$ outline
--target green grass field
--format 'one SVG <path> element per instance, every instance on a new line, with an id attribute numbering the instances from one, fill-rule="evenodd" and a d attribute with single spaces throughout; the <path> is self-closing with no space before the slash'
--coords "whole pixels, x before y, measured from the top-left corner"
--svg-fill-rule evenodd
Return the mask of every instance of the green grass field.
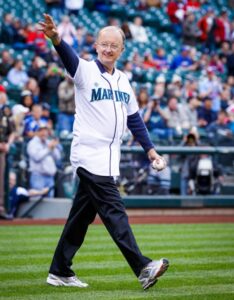
<path id="1" fill-rule="evenodd" d="M 53 252 L 62 229 L 62 226 L 38 226 L 0 227 L 0 299 L 33 300 L 51 299 L 62 300 L 85 299 L 103 300 L 146 299 L 180 299 L 199 299 L 203 300 L 210 299 L 234 299 L 234 224 L 203 224 L 193 225 L 136 225 L 132 226 L 139 245 L 144 254 L 153 258 L 157 259 L 163 256 L 169 259 L 171 265 L 167 272 L 159 281 L 157 285 L 147 291 L 143 291 L 140 285 L 117 248 L 102 225 L 91 226 L 87 235 L 85 243 L 75 258 L 73 267 L 79 277 L 91 285 L 86 289 L 59 287 L 51 287 L 45 283 L 47 272 Z"/>

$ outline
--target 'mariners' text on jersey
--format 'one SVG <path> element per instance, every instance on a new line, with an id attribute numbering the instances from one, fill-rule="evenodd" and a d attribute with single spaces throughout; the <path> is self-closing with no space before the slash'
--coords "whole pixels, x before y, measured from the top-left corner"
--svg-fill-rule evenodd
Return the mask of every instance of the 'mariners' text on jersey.
<path id="1" fill-rule="evenodd" d="M 130 99 L 130 95 L 128 93 L 115 90 L 114 91 L 110 89 L 99 88 L 97 89 L 92 89 L 91 102 L 95 101 L 104 100 L 114 100 L 118 102 L 125 102 L 127 105 Z M 114 92 L 114 96 L 113 94 Z"/>

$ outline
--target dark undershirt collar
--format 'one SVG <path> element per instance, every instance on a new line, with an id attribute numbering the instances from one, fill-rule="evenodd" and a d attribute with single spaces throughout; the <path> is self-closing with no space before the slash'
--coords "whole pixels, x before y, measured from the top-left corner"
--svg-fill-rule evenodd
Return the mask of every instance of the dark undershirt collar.
<path id="1" fill-rule="evenodd" d="M 95 59 L 95 63 L 96 63 L 99 69 L 102 74 L 106 72 L 107 72 L 103 64 L 97 59 Z M 112 74 L 113 75 L 115 71 L 115 69 L 114 67 Z"/>

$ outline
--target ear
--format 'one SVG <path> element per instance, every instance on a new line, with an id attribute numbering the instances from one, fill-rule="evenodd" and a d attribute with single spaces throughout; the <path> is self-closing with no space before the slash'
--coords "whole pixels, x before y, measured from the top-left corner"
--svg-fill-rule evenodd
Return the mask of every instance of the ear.
<path id="1" fill-rule="evenodd" d="M 97 53 L 97 42 L 95 42 L 93 46 L 94 48 L 94 50 L 95 48 Z"/>

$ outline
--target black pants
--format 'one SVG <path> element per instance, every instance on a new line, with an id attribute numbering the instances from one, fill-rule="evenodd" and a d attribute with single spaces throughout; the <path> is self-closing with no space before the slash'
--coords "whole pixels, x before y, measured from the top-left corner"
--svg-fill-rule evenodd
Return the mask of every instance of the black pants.
<path id="1" fill-rule="evenodd" d="M 128 218 L 126 214 L 124 204 L 114 181 L 113 177 L 105 176 L 100 176 L 94 175 L 82 168 L 78 168 L 77 173 L 80 179 L 78 191 L 62 234 L 56 249 L 49 272 L 56 275 L 63 276 L 74 276 L 74 272 L 71 270 L 72 260 L 75 254 L 82 244 L 89 225 L 93 222 L 97 212 L 115 242 L 128 262 L 136 276 L 139 276 L 141 270 L 145 266 L 152 260 L 142 255 L 138 247 L 131 229 L 128 222 Z"/>

